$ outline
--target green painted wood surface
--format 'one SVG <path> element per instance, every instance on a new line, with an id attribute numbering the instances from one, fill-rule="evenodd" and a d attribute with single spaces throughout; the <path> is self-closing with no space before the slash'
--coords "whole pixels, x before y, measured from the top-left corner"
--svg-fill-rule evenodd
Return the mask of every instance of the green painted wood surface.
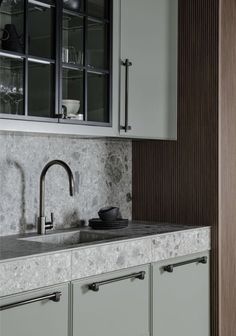
<path id="1" fill-rule="evenodd" d="M 173 273 L 163 272 L 163 266 L 174 263 L 193 259 L 200 256 L 208 256 L 208 252 L 203 254 L 193 255 L 187 257 L 174 259 L 159 263 L 154 264 L 152 269 L 153 277 L 153 336 L 210 336 L 210 318 L 209 263 L 209 259 L 207 264 L 194 263 L 174 268 Z"/>
<path id="2" fill-rule="evenodd" d="M 149 336 L 149 330 L 150 288 L 149 265 L 121 271 L 108 274 L 91 279 L 75 282 L 73 284 L 73 336 Z M 94 292 L 88 289 L 88 285 L 92 282 L 110 279 L 140 271 L 146 271 L 146 275 L 145 280 L 133 279 L 118 281 L 102 286 L 98 292 Z"/>
<path id="3" fill-rule="evenodd" d="M 121 0 L 121 60 L 123 61 L 128 58 L 132 62 L 132 66 L 129 69 L 130 76 L 128 91 L 129 89 L 129 125 L 133 128 L 125 134 L 122 130 L 121 136 L 144 138 L 169 139 L 177 139 L 177 75 L 178 15 L 178 0 Z M 120 82 L 121 86 L 121 103 L 120 107 L 121 119 L 121 125 L 124 125 L 125 107 L 125 67 L 121 65 L 121 78 Z"/>
<path id="4" fill-rule="evenodd" d="M 0 311 L 0 336 L 68 336 L 68 292 L 69 291 L 68 284 L 65 285 L 47 288 L 29 292 L 0 299 L 0 306 L 6 305 L 54 293 L 58 291 L 62 292 L 62 294 L 60 302 L 56 302 L 45 300 L 6 310 Z"/>

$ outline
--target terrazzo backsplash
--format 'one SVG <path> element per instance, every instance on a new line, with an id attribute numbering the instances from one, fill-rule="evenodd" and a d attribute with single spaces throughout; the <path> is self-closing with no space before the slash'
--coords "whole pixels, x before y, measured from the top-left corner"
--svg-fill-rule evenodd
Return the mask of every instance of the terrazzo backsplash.
<path id="1" fill-rule="evenodd" d="M 0 134 L 0 236 L 36 231 L 39 202 L 39 180 L 42 169 L 50 160 L 59 159 L 65 161 L 71 168 L 74 173 L 76 193 L 74 197 L 69 196 L 68 178 L 63 168 L 59 166 L 52 166 L 46 175 L 46 215 L 50 220 L 50 212 L 54 213 L 55 228 L 65 228 L 77 225 L 81 220 L 87 224 L 89 219 L 97 216 L 97 211 L 102 207 L 108 205 L 119 206 L 123 217 L 131 219 L 132 201 L 132 143 L 126 140 L 86 139 L 56 136 L 34 135 L 24 135 L 16 133 Z"/>

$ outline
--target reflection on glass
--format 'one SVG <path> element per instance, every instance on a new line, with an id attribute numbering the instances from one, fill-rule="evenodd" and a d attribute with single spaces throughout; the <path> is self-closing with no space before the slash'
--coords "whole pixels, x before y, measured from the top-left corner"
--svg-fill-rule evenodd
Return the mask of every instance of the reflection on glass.
<path id="1" fill-rule="evenodd" d="M 83 87 L 84 83 L 84 76 L 83 71 L 77 70 L 67 69 L 63 69 L 63 90 L 62 109 L 62 113 L 64 118 L 75 119 L 80 121 L 84 120 L 84 102 L 83 104 L 84 91 Z"/>
<path id="2" fill-rule="evenodd" d="M 80 12 L 83 11 L 84 6 L 83 5 L 83 0 L 63 0 L 63 7 L 68 10 Z"/>
<path id="3" fill-rule="evenodd" d="M 107 25 L 105 24 L 99 23 L 89 20 L 88 23 L 88 41 L 87 60 L 87 64 L 90 66 L 95 68 L 106 69 L 108 68 L 108 40 Z"/>
<path id="4" fill-rule="evenodd" d="M 55 89 L 54 84 L 55 80 L 54 71 L 54 65 L 50 64 L 44 64 L 33 62 L 29 62 L 29 71 L 28 80 L 29 84 L 28 91 L 29 98 L 28 99 L 28 113 L 30 116 L 43 117 L 53 117 L 54 111 Z"/>
<path id="5" fill-rule="evenodd" d="M 29 10 L 28 14 L 29 18 L 29 54 L 33 56 L 42 57 L 51 59 L 55 58 L 55 49 L 54 45 L 55 41 L 55 9 L 52 7 L 46 5 L 44 6 L 32 4 L 29 3 Z"/>
<path id="6" fill-rule="evenodd" d="M 55 5 L 56 0 L 39 0 L 41 2 L 51 5 Z M 29 1 L 30 1 L 31 0 L 29 0 Z M 37 0 L 37 1 L 38 1 L 38 0 Z"/>
<path id="7" fill-rule="evenodd" d="M 65 63 L 70 63 L 82 65 L 83 63 L 83 18 L 67 14 L 63 14 L 63 40 L 62 57 L 62 61 Z"/>
<path id="8" fill-rule="evenodd" d="M 12 51 L 22 53 L 24 52 L 24 0 L 17 0 L 13 1 L 7 0 L 0 0 L 0 48 L 4 50 Z"/>
<path id="9" fill-rule="evenodd" d="M 109 1 L 107 0 L 87 0 L 88 2 L 88 10 L 87 10 L 89 15 L 96 17 L 106 18 L 108 15 L 108 11 Z"/>
<path id="10" fill-rule="evenodd" d="M 16 114 L 20 115 L 24 114 L 24 87 L 23 72 L 24 64 L 22 59 L 17 59 L 6 57 L 0 57 L 0 113 L 12 114 Z"/>
<path id="11" fill-rule="evenodd" d="M 88 73 L 88 121 L 99 122 L 109 122 L 109 111 L 108 104 L 109 98 L 108 81 L 108 77 L 107 75 Z"/>

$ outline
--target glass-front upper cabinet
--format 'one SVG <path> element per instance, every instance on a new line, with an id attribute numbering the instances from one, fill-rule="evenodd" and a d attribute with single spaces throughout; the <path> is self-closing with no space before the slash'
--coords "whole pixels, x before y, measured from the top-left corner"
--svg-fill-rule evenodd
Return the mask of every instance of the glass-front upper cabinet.
<path id="1" fill-rule="evenodd" d="M 0 0 L 0 113 L 7 115 L 24 115 L 24 82 L 25 60 L 23 56 L 25 52 L 25 23 L 24 0 L 12 1 Z"/>
<path id="2" fill-rule="evenodd" d="M 111 106 L 110 97 L 111 75 L 111 18 L 111 5 L 112 1 L 104 0 L 63 0 L 62 41 L 62 96 L 61 109 L 62 117 L 61 122 L 95 124 L 104 124 L 108 125 L 111 124 Z"/>
<path id="3" fill-rule="evenodd" d="M 14 0 L 0 0 L 0 116 L 9 118 L 44 119 L 57 117 L 58 102 L 56 100 L 57 95 L 56 90 L 56 66 L 57 62 L 56 53 L 56 1 Z"/>
<path id="4" fill-rule="evenodd" d="M 29 116 L 38 117 L 51 118 L 57 115 L 55 108 L 56 104 L 55 99 L 56 63 L 56 6 L 55 8 L 56 1 L 39 1 L 29 0 L 27 6 L 27 27 L 28 71 L 28 105 L 27 110 Z"/>
<path id="5" fill-rule="evenodd" d="M 61 0 L 57 1 L 47 0 L 43 1 L 29 0 L 0 0 L 0 118 L 26 119 L 67 123 L 91 124 L 111 126 L 111 104 L 110 100 L 111 86 L 111 39 L 112 1 L 106 0 Z"/>

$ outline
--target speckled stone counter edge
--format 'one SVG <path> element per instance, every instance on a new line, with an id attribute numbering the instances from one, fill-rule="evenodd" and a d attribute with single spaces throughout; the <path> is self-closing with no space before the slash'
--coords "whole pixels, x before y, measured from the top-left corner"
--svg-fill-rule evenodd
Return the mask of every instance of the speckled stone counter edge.
<path id="1" fill-rule="evenodd" d="M 66 251 L 51 253 L 35 256 L 25 257 L 0 263 L 0 297 L 61 283 L 73 280 L 101 274 L 117 270 L 172 258 L 210 250 L 210 237 L 211 231 L 209 227 L 204 227 L 195 229 L 161 234 L 145 237 L 119 241 L 80 248 L 79 247 Z"/>

